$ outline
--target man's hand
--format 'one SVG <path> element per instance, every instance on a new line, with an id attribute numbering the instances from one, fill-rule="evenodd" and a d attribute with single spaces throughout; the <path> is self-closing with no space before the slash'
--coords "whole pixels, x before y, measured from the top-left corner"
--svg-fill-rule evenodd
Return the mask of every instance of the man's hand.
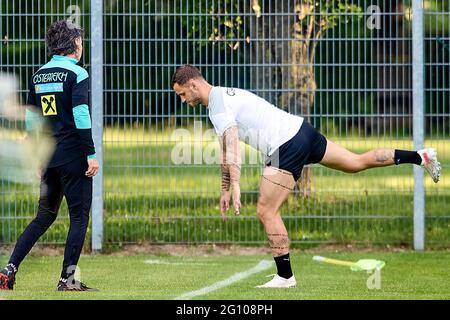
<path id="1" fill-rule="evenodd" d="M 41 167 L 38 167 L 37 171 L 36 169 L 36 177 L 39 179 L 41 179 L 43 174 L 43 169 Z"/>
<path id="2" fill-rule="evenodd" d="M 220 203 L 220 209 L 221 215 L 224 221 L 226 220 L 226 212 L 229 208 L 230 194 L 230 192 L 225 190 L 222 190 L 221 194 Z"/>
<path id="3" fill-rule="evenodd" d="M 240 195 L 240 187 L 238 183 L 233 183 L 232 186 L 232 194 L 233 206 L 235 215 L 239 215 L 240 213 L 241 206 Z"/>
<path id="4" fill-rule="evenodd" d="M 99 164 L 96 158 L 92 158 L 87 160 L 88 164 L 88 168 L 85 174 L 88 177 L 94 177 L 98 172 L 99 168 Z"/>
<path id="5" fill-rule="evenodd" d="M 41 179 L 44 172 L 43 168 L 40 162 L 39 162 L 36 167 L 36 171 L 35 172 L 36 176 L 39 180 Z"/>

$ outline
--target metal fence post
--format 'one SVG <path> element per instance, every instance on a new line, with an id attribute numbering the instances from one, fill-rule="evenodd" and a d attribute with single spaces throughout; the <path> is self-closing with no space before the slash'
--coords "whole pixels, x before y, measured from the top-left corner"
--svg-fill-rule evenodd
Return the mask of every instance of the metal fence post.
<path id="1" fill-rule="evenodd" d="M 103 0 L 91 0 L 90 5 L 91 11 L 90 15 L 91 27 L 91 55 L 90 59 L 91 69 L 91 87 L 92 127 L 93 139 L 95 144 L 97 157 L 100 167 L 98 174 L 94 179 L 93 191 L 92 214 L 92 248 L 93 252 L 98 252 L 102 250 L 103 228 Z"/>
<path id="2" fill-rule="evenodd" d="M 424 140 L 424 105 L 425 101 L 424 96 L 424 19 L 423 0 L 413 0 L 412 5 L 413 18 L 412 23 L 412 60 L 413 84 L 412 88 L 413 104 L 413 132 L 414 146 L 415 150 L 423 148 Z M 418 166 L 414 166 L 414 250 L 424 250 L 424 224 L 425 202 L 424 184 L 423 179 L 424 175 L 423 168 Z"/>

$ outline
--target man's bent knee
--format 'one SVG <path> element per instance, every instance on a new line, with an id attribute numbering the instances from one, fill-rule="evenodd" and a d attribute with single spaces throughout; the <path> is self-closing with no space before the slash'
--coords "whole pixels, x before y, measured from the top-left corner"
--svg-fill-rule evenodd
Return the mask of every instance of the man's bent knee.
<path id="1" fill-rule="evenodd" d="M 277 211 L 273 210 L 266 206 L 262 205 L 258 203 L 257 208 L 257 215 L 260 220 L 263 224 L 266 222 L 267 222 L 273 218 L 277 213 Z"/>

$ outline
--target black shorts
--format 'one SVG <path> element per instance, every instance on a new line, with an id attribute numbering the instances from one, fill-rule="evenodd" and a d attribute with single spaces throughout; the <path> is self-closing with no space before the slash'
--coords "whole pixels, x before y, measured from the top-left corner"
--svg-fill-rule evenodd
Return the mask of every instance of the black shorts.
<path id="1" fill-rule="evenodd" d="M 327 143 L 326 138 L 311 125 L 304 120 L 299 130 L 294 137 L 282 145 L 267 159 L 266 164 L 267 166 L 271 166 L 291 172 L 296 182 L 300 178 L 303 167 L 307 164 L 319 163 L 323 158 L 325 154 Z"/>

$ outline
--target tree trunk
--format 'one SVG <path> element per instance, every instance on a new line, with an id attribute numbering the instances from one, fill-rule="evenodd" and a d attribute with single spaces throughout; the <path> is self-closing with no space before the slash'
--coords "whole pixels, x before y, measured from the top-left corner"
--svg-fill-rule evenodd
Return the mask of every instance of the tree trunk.
<path id="1" fill-rule="evenodd" d="M 305 119 L 306 121 L 310 121 L 310 116 L 314 101 L 314 92 L 316 88 L 316 85 L 313 72 L 312 67 L 304 65 L 306 66 L 293 66 L 291 72 L 292 84 L 299 90 L 291 94 L 289 98 L 295 105 L 299 112 Z M 310 197 L 313 191 L 313 173 L 311 167 L 304 167 L 301 178 L 298 182 L 296 188 L 297 194 L 306 197 Z M 292 59 L 294 64 L 299 63 L 306 64 L 302 58 L 305 56 L 297 53 L 301 51 L 293 50 Z M 294 48 L 301 42 L 297 41 L 293 41 L 292 47 Z"/>
<path id="2" fill-rule="evenodd" d="M 258 91 L 259 95 L 276 106 L 282 108 L 286 108 L 282 102 L 284 84 L 283 80 L 287 75 L 285 71 L 286 69 L 281 66 L 289 52 L 289 42 L 280 40 L 270 41 L 267 39 L 286 39 L 290 37 L 290 30 L 289 26 L 291 17 L 284 15 L 266 15 L 258 18 L 255 16 L 252 17 L 253 21 L 250 25 L 250 38 L 252 51 L 251 64 L 255 64 L 250 73 L 252 88 Z M 262 12 L 283 13 L 288 11 L 286 4 L 282 1 L 264 1 L 263 4 Z"/>
<path id="3" fill-rule="evenodd" d="M 250 62 L 259 66 L 252 68 L 250 75 L 253 89 L 260 90 L 259 94 L 273 104 L 293 114 L 300 115 L 309 120 L 314 100 L 314 92 L 316 88 L 314 77 L 314 71 L 311 58 L 311 45 L 309 40 L 313 33 L 314 23 L 314 15 L 310 15 L 312 8 L 312 2 L 303 0 L 296 2 L 294 8 L 288 7 L 285 1 L 264 1 L 265 7 L 261 8 L 263 12 L 284 13 L 280 15 L 263 16 L 259 18 L 253 17 L 254 21 L 250 24 L 250 39 L 281 39 L 274 41 L 264 41 L 256 40 L 252 42 L 252 48 L 253 56 Z M 296 193 L 305 196 L 310 196 L 313 188 L 311 168 L 303 168 L 302 177 L 296 187 Z M 295 11 L 298 15 L 286 15 Z M 308 20 L 306 25 L 304 19 Z"/>
<path id="4" fill-rule="evenodd" d="M 315 16 L 310 14 L 313 9 L 312 4 L 307 1 L 303 1 L 295 5 L 295 11 L 298 15 L 292 31 L 291 51 L 290 60 L 292 64 L 290 75 L 291 85 L 294 90 L 289 95 L 289 105 L 294 106 L 295 113 L 303 116 L 309 122 L 311 111 L 313 107 L 316 85 L 313 66 L 314 56 L 311 39 L 313 36 L 315 25 Z M 296 186 L 296 193 L 305 197 L 310 197 L 313 191 L 313 173 L 311 167 L 305 167 L 302 172 L 302 176 Z"/>

